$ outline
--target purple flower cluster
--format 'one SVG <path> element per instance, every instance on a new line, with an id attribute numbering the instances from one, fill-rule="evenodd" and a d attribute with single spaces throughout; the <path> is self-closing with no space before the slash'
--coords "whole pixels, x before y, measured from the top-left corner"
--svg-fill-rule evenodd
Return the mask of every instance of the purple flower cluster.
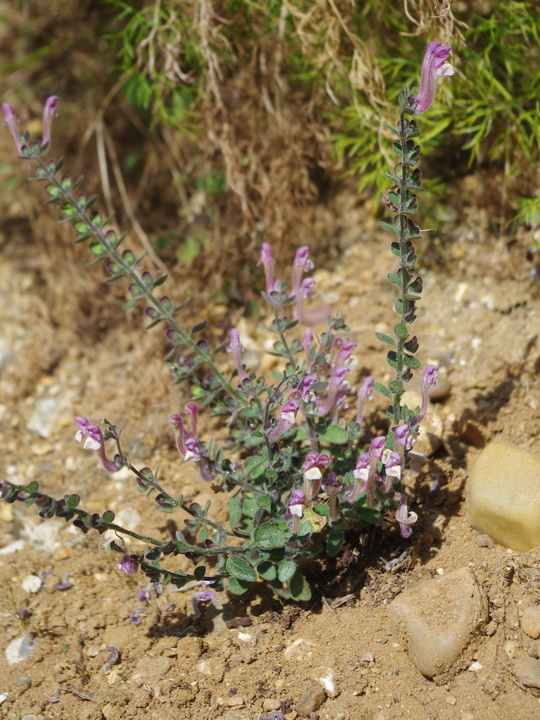
<path id="1" fill-rule="evenodd" d="M 4 118 L 4 124 L 9 129 L 19 155 L 23 155 L 23 149 L 26 145 L 25 138 L 20 136 L 18 129 L 18 120 L 14 113 L 13 107 L 8 103 L 3 103 Z M 42 147 L 50 143 L 51 135 L 52 118 L 58 116 L 56 109 L 57 107 L 58 99 L 56 96 L 52 96 L 47 99 L 44 109 L 43 118 L 43 135 L 41 143 Z"/>
<path id="2" fill-rule="evenodd" d="M 309 247 L 303 246 L 296 251 L 295 257 L 292 268 L 292 278 L 291 289 L 289 295 L 290 298 L 295 298 L 296 304 L 296 319 L 301 320 L 303 300 L 313 297 L 313 289 L 316 281 L 311 277 L 303 278 L 303 274 L 311 271 L 314 267 L 312 262 L 309 258 Z M 259 265 L 263 264 L 266 280 L 266 293 L 271 302 L 273 293 L 279 293 L 283 284 L 278 280 L 274 280 L 274 268 L 275 262 L 273 258 L 272 249 L 269 244 L 263 242 Z"/>
<path id="3" fill-rule="evenodd" d="M 185 462 L 193 461 L 197 462 L 197 467 L 199 475 L 205 482 L 210 482 L 214 477 L 214 473 L 210 462 L 208 458 L 201 450 L 201 445 L 198 438 L 197 423 L 198 413 L 196 403 L 190 402 L 185 407 L 188 418 L 190 432 L 187 431 L 180 415 L 176 414 L 171 415 L 169 419 L 170 425 L 178 431 L 177 440 L 177 447 Z"/>

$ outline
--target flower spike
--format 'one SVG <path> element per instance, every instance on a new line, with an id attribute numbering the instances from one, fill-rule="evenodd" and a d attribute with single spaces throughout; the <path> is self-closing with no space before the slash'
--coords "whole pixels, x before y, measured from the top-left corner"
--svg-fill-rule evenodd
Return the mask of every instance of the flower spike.
<path id="1" fill-rule="evenodd" d="M 451 64 L 446 62 L 449 56 L 451 50 L 450 46 L 446 46 L 437 41 L 428 44 L 422 66 L 420 88 L 417 96 L 414 101 L 414 110 L 416 114 L 424 114 L 430 107 L 434 99 L 436 83 L 438 77 L 451 76 L 455 74 L 455 70 Z"/>

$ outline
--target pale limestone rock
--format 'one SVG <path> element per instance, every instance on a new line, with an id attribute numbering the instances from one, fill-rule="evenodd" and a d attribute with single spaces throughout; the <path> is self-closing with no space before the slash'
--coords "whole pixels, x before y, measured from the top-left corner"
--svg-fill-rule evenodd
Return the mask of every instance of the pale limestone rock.
<path id="1" fill-rule="evenodd" d="M 521 627 L 524 633 L 533 639 L 538 639 L 540 636 L 540 605 L 526 607 L 524 610 L 521 617 Z"/>
<path id="2" fill-rule="evenodd" d="M 466 567 L 431 580 L 420 581 L 400 595 L 389 605 L 389 617 L 393 631 L 407 647 L 409 655 L 422 674 L 428 677 L 440 675 L 448 671 L 465 649 L 477 629 L 484 624 L 487 618 L 487 602 L 473 574 Z"/>
<path id="3" fill-rule="evenodd" d="M 493 441 L 480 454 L 469 475 L 469 503 L 468 520 L 475 529 L 488 535 L 497 542 L 514 550 L 525 552 L 540 544 L 540 456 L 503 441 Z"/>

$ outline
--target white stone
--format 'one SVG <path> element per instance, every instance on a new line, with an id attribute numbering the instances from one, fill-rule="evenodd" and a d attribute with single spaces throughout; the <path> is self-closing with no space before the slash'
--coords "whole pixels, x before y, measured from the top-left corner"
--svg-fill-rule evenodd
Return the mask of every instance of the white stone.
<path id="1" fill-rule="evenodd" d="M 34 575 L 30 575 L 25 577 L 22 581 L 21 585 L 23 590 L 28 593 L 37 593 L 42 586 L 42 581 L 38 576 Z"/>
<path id="2" fill-rule="evenodd" d="M 473 467 L 469 477 L 469 504 L 468 519 L 471 525 L 480 532 L 488 535 L 497 542 L 514 550 L 525 552 L 540 544 L 540 456 L 512 444 L 501 441 L 493 441 L 483 449 Z"/>

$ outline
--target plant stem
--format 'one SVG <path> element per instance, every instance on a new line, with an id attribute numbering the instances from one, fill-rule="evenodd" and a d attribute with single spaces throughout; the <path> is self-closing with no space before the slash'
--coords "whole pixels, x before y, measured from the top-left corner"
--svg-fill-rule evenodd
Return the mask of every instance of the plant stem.
<path id="1" fill-rule="evenodd" d="M 110 259 L 121 268 L 123 272 L 131 278 L 145 297 L 158 311 L 162 317 L 174 330 L 180 337 L 183 343 L 189 347 L 196 355 L 204 361 L 224 390 L 234 397 L 241 405 L 245 404 L 244 396 L 233 388 L 226 378 L 218 369 L 207 353 L 193 340 L 189 334 L 180 327 L 170 312 L 165 309 L 161 303 L 145 285 L 134 268 L 124 261 L 121 255 L 117 253 L 107 240 L 104 233 L 87 217 L 86 212 L 82 209 L 72 193 L 63 187 L 39 156 L 33 157 L 44 172 L 43 179 L 47 179 L 60 191 L 62 195 L 74 208 L 78 217 L 86 226 L 89 232 L 98 239 L 106 251 Z"/>

